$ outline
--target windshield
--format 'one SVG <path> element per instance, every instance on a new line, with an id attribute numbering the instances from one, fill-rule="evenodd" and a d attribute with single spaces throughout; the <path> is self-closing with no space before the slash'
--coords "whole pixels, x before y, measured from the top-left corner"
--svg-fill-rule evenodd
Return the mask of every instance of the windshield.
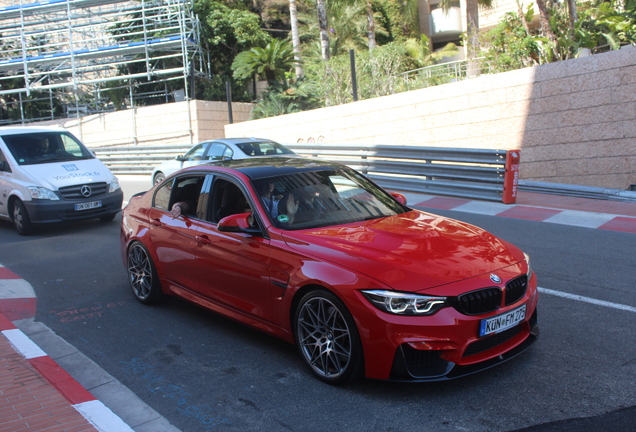
<path id="1" fill-rule="evenodd" d="M 80 159 L 93 159 L 94 157 L 82 144 L 69 133 L 63 132 L 41 132 L 37 133 L 14 134 L 2 136 L 3 141 L 5 142 L 9 150 L 19 165 L 27 165 L 57 162 L 72 161 Z"/>
<path id="2" fill-rule="evenodd" d="M 253 182 L 255 189 L 259 192 L 259 196 L 273 223 L 279 228 L 296 230 L 336 225 L 386 217 L 403 213 L 409 210 L 395 201 L 390 195 L 353 170 L 342 170 L 314 171 L 260 179 Z"/>

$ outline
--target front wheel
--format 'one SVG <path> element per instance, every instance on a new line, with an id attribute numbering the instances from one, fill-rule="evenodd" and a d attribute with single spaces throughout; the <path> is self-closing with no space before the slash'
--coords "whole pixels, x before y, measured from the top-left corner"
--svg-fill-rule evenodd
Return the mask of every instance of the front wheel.
<path id="1" fill-rule="evenodd" d="M 153 179 L 153 185 L 156 185 L 160 183 L 164 180 L 165 176 L 162 172 L 157 172 L 159 173 L 156 173 Z"/>
<path id="2" fill-rule="evenodd" d="M 295 314 L 294 323 L 296 343 L 305 362 L 319 379 L 330 384 L 340 384 L 361 378 L 363 374 L 363 354 L 360 339 L 353 319 L 345 306 L 335 295 L 323 290 L 316 290 L 305 295 L 301 300 Z"/>
<path id="3" fill-rule="evenodd" d="M 135 297 L 143 304 L 151 304 L 161 299 L 163 295 L 155 267 L 149 254 L 145 248 L 138 242 L 134 242 L 128 250 L 127 262 L 128 281 Z"/>
<path id="4" fill-rule="evenodd" d="M 31 234 L 34 230 L 34 226 L 32 223 L 24 205 L 20 200 L 17 199 L 13 201 L 11 213 L 15 229 L 19 235 L 25 236 Z"/>

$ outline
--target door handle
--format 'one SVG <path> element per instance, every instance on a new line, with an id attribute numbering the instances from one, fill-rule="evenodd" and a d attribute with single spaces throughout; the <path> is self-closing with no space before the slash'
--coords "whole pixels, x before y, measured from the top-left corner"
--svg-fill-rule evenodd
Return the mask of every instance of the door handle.
<path id="1" fill-rule="evenodd" d="M 150 222 L 151 225 L 155 227 L 160 227 L 162 225 L 160 220 L 158 219 L 152 219 Z"/>
<path id="2" fill-rule="evenodd" d="M 197 241 L 203 245 L 209 245 L 212 243 L 208 236 L 206 235 L 197 235 L 195 238 Z"/>

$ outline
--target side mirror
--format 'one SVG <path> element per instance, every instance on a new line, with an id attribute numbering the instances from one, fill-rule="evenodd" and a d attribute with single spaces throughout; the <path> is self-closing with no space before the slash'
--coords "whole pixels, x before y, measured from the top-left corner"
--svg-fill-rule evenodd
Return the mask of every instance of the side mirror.
<path id="1" fill-rule="evenodd" d="M 0 164 L 0 171 L 5 172 L 11 172 L 9 165 L 7 161 L 1 161 Z"/>
<path id="2" fill-rule="evenodd" d="M 179 161 L 180 162 L 186 161 L 185 160 L 185 159 L 184 155 L 179 155 L 177 156 L 176 156 L 175 160 Z"/>
<path id="3" fill-rule="evenodd" d="M 401 204 L 405 206 L 407 205 L 407 200 L 405 196 L 403 194 L 395 192 L 391 192 L 390 195 L 397 201 Z"/>
<path id="4" fill-rule="evenodd" d="M 244 233 L 254 235 L 260 235 L 261 231 L 259 228 L 252 225 L 253 219 L 252 213 L 241 213 L 239 214 L 230 215 L 220 220 L 217 226 L 218 230 L 222 232 L 233 232 Z"/>

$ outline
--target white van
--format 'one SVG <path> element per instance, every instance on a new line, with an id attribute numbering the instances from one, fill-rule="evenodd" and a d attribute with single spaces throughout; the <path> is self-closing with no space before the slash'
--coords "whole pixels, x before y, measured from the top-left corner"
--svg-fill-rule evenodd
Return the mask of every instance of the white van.
<path id="1" fill-rule="evenodd" d="M 0 218 L 12 221 L 18 233 L 24 236 L 32 233 L 35 225 L 40 224 L 98 218 L 104 221 L 110 221 L 121 211 L 123 196 L 118 180 L 101 161 L 76 138 L 70 132 L 58 127 L 0 127 Z"/>

